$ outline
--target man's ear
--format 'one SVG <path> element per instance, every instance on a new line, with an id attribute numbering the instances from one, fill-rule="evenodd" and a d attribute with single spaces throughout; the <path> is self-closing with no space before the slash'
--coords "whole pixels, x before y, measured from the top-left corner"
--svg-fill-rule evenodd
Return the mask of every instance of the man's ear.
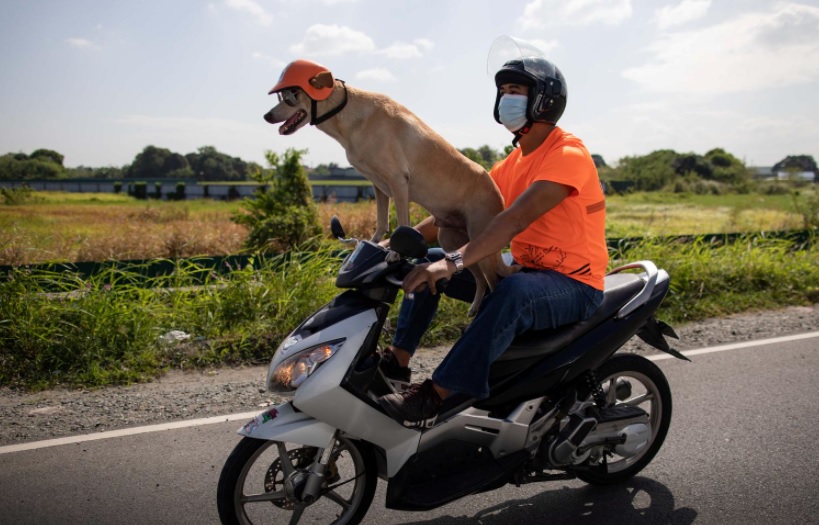
<path id="1" fill-rule="evenodd" d="M 332 73 L 328 71 L 324 71 L 309 80 L 310 85 L 316 89 L 329 88 L 333 88 L 334 84 L 334 79 Z"/>

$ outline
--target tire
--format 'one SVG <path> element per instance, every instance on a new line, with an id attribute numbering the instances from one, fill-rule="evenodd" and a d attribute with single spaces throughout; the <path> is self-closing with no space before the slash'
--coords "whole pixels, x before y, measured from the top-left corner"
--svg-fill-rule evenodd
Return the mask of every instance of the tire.
<path id="1" fill-rule="evenodd" d="M 617 354 L 601 365 L 596 372 L 610 405 L 627 405 L 638 406 L 648 413 L 652 432 L 649 443 L 636 455 L 627 459 L 616 455 L 608 460 L 608 472 L 584 471 L 577 472 L 578 478 L 587 483 L 597 485 L 608 485 L 622 482 L 631 478 L 648 465 L 660 449 L 667 435 L 672 415 L 672 396 L 667 380 L 660 369 L 652 362 L 641 356 L 630 354 Z M 614 386 L 619 378 L 625 378 L 633 387 L 628 399 L 617 400 Z M 641 401 L 643 395 L 647 396 Z"/>
<path id="2" fill-rule="evenodd" d="M 292 495 L 301 488 L 299 483 L 285 483 L 286 478 L 280 458 L 283 450 L 294 468 L 294 479 L 304 478 L 303 474 L 313 462 L 317 448 L 244 437 L 237 445 L 228 458 L 221 472 L 217 490 L 217 506 L 222 524 L 285 523 L 300 523 L 346 525 L 356 525 L 363 519 L 372 501 L 377 483 L 377 468 L 375 456 L 371 448 L 362 443 L 344 438 L 337 439 L 331 453 L 320 497 L 310 504 L 300 505 Z M 264 501 L 243 501 L 249 494 L 261 497 Z"/>

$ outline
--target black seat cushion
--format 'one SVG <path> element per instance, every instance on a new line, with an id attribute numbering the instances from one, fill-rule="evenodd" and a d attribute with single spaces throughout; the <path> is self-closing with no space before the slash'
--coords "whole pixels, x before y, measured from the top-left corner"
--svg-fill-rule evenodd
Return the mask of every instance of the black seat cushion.
<path id="1" fill-rule="evenodd" d="M 588 319 L 556 329 L 529 331 L 517 337 L 506 351 L 496 361 L 508 361 L 546 356 L 558 351 L 614 314 L 642 289 L 645 281 L 637 274 L 625 273 L 617 273 L 605 277 L 604 292 L 604 298 L 598 310 Z"/>

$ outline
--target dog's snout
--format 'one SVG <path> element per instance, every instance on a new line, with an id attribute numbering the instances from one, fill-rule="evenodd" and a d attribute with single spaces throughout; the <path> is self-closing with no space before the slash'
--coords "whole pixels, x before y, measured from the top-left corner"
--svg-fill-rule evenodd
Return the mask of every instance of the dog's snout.
<path id="1" fill-rule="evenodd" d="M 265 113 L 263 117 L 265 121 L 272 124 L 274 123 L 272 114 L 272 110 L 271 110 L 266 113 Z"/>

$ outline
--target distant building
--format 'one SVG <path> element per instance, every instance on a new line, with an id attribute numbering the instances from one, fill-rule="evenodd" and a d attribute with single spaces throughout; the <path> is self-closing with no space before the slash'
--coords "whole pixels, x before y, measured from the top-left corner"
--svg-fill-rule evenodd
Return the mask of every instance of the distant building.
<path id="1" fill-rule="evenodd" d="M 355 180 L 359 181 L 367 179 L 352 167 L 345 168 L 335 167 L 329 167 L 329 174 L 324 175 L 318 174 L 312 171 L 308 174 L 308 178 L 313 181 L 332 180 L 340 181 L 341 180 L 350 181 Z"/>
<path id="2" fill-rule="evenodd" d="M 814 172 L 810 171 L 777 171 L 776 174 L 776 178 L 780 180 L 803 180 L 814 181 L 816 176 Z"/>
<path id="3" fill-rule="evenodd" d="M 764 180 L 769 179 L 776 178 L 773 172 L 772 167 L 748 167 L 753 173 L 755 178 Z"/>
<path id="4" fill-rule="evenodd" d="M 329 168 L 329 174 L 318 174 L 313 171 L 308 173 L 308 178 L 312 183 L 314 199 L 320 202 L 325 202 L 329 200 L 334 200 L 338 202 L 356 202 L 362 200 L 371 200 L 375 198 L 374 190 L 369 180 L 352 167 L 342 168 L 333 166 Z"/>

